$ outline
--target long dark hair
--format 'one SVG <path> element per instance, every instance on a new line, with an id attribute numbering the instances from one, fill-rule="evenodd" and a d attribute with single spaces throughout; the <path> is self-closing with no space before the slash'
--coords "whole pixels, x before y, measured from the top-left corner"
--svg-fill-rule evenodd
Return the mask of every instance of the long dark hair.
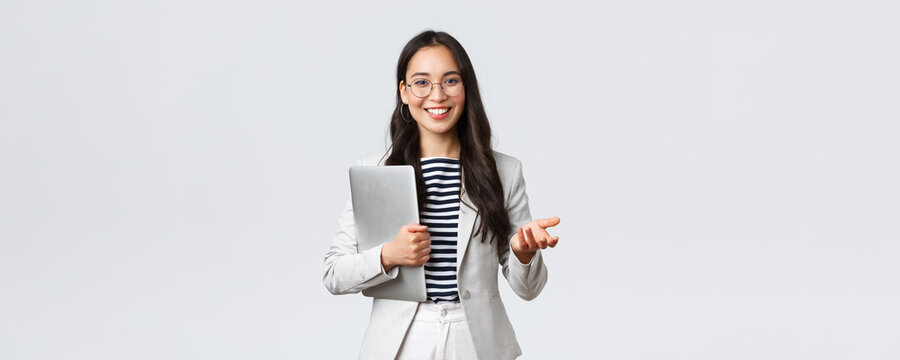
<path id="1" fill-rule="evenodd" d="M 465 91 L 465 110 L 456 125 L 461 147 L 460 152 L 460 174 L 465 191 L 479 213 L 481 220 L 474 235 L 484 232 L 482 239 L 497 240 L 498 249 L 508 245 L 508 238 L 513 233 L 507 211 L 501 183 L 491 145 L 491 128 L 481 99 L 476 76 L 471 61 L 461 44 L 449 34 L 430 30 L 421 33 L 410 40 L 403 49 L 398 60 L 396 80 L 393 85 L 394 90 L 405 79 L 409 61 L 417 51 L 423 47 L 441 45 L 446 46 L 454 56 L 457 62 Z M 425 184 L 420 165 L 420 136 L 416 121 L 406 121 L 402 119 L 413 119 L 408 109 L 404 109 L 399 90 L 396 97 L 396 105 L 391 117 L 390 126 L 391 145 L 385 165 L 412 165 L 415 170 L 419 207 L 424 208 L 426 197 Z"/>

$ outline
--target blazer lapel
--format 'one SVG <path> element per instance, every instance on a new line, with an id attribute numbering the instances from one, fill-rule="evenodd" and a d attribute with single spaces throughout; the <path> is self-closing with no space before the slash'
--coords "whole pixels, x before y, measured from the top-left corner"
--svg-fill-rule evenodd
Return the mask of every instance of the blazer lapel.
<path id="1" fill-rule="evenodd" d="M 458 222 L 457 261 L 457 272 L 459 272 L 459 267 L 462 263 L 472 233 L 474 228 L 474 224 L 478 213 L 478 209 L 475 209 L 464 188 L 461 187 L 460 204 L 460 208 Z"/>

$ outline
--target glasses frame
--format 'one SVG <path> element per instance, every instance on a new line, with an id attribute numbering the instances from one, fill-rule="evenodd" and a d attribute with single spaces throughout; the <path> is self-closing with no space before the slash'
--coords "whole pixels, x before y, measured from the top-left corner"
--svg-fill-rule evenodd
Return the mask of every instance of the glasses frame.
<path id="1" fill-rule="evenodd" d="M 447 96 L 457 96 L 460 94 L 453 95 L 449 95 L 444 87 L 444 82 L 451 80 L 458 80 L 460 83 L 457 85 L 463 85 L 462 79 L 453 78 L 444 80 L 439 83 L 434 83 L 427 79 L 416 79 L 415 81 L 423 80 L 429 83 L 429 88 L 428 92 L 423 96 L 416 95 L 414 91 L 411 88 L 412 84 L 406 83 L 405 85 L 409 90 L 412 94 L 418 98 L 427 98 L 432 93 L 434 85 L 439 85 L 443 93 Z"/>

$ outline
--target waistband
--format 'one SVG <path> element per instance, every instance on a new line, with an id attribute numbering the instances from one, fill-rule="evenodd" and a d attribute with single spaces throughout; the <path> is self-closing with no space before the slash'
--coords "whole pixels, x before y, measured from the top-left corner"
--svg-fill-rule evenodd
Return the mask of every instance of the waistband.
<path id="1" fill-rule="evenodd" d="M 445 303 L 437 304 L 430 302 L 420 302 L 417 309 L 414 321 L 439 322 L 441 323 L 466 321 L 465 314 L 461 303 Z"/>

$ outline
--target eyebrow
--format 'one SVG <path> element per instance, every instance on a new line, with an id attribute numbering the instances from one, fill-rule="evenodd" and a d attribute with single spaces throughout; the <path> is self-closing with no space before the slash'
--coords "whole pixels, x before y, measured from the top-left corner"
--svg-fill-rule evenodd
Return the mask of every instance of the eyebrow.
<path id="1" fill-rule="evenodd" d="M 418 72 L 413 74 L 409 77 L 424 76 L 430 76 L 430 73 L 424 72 Z M 453 74 L 461 76 L 460 72 L 456 71 L 448 71 L 443 74 L 444 77 Z"/>

